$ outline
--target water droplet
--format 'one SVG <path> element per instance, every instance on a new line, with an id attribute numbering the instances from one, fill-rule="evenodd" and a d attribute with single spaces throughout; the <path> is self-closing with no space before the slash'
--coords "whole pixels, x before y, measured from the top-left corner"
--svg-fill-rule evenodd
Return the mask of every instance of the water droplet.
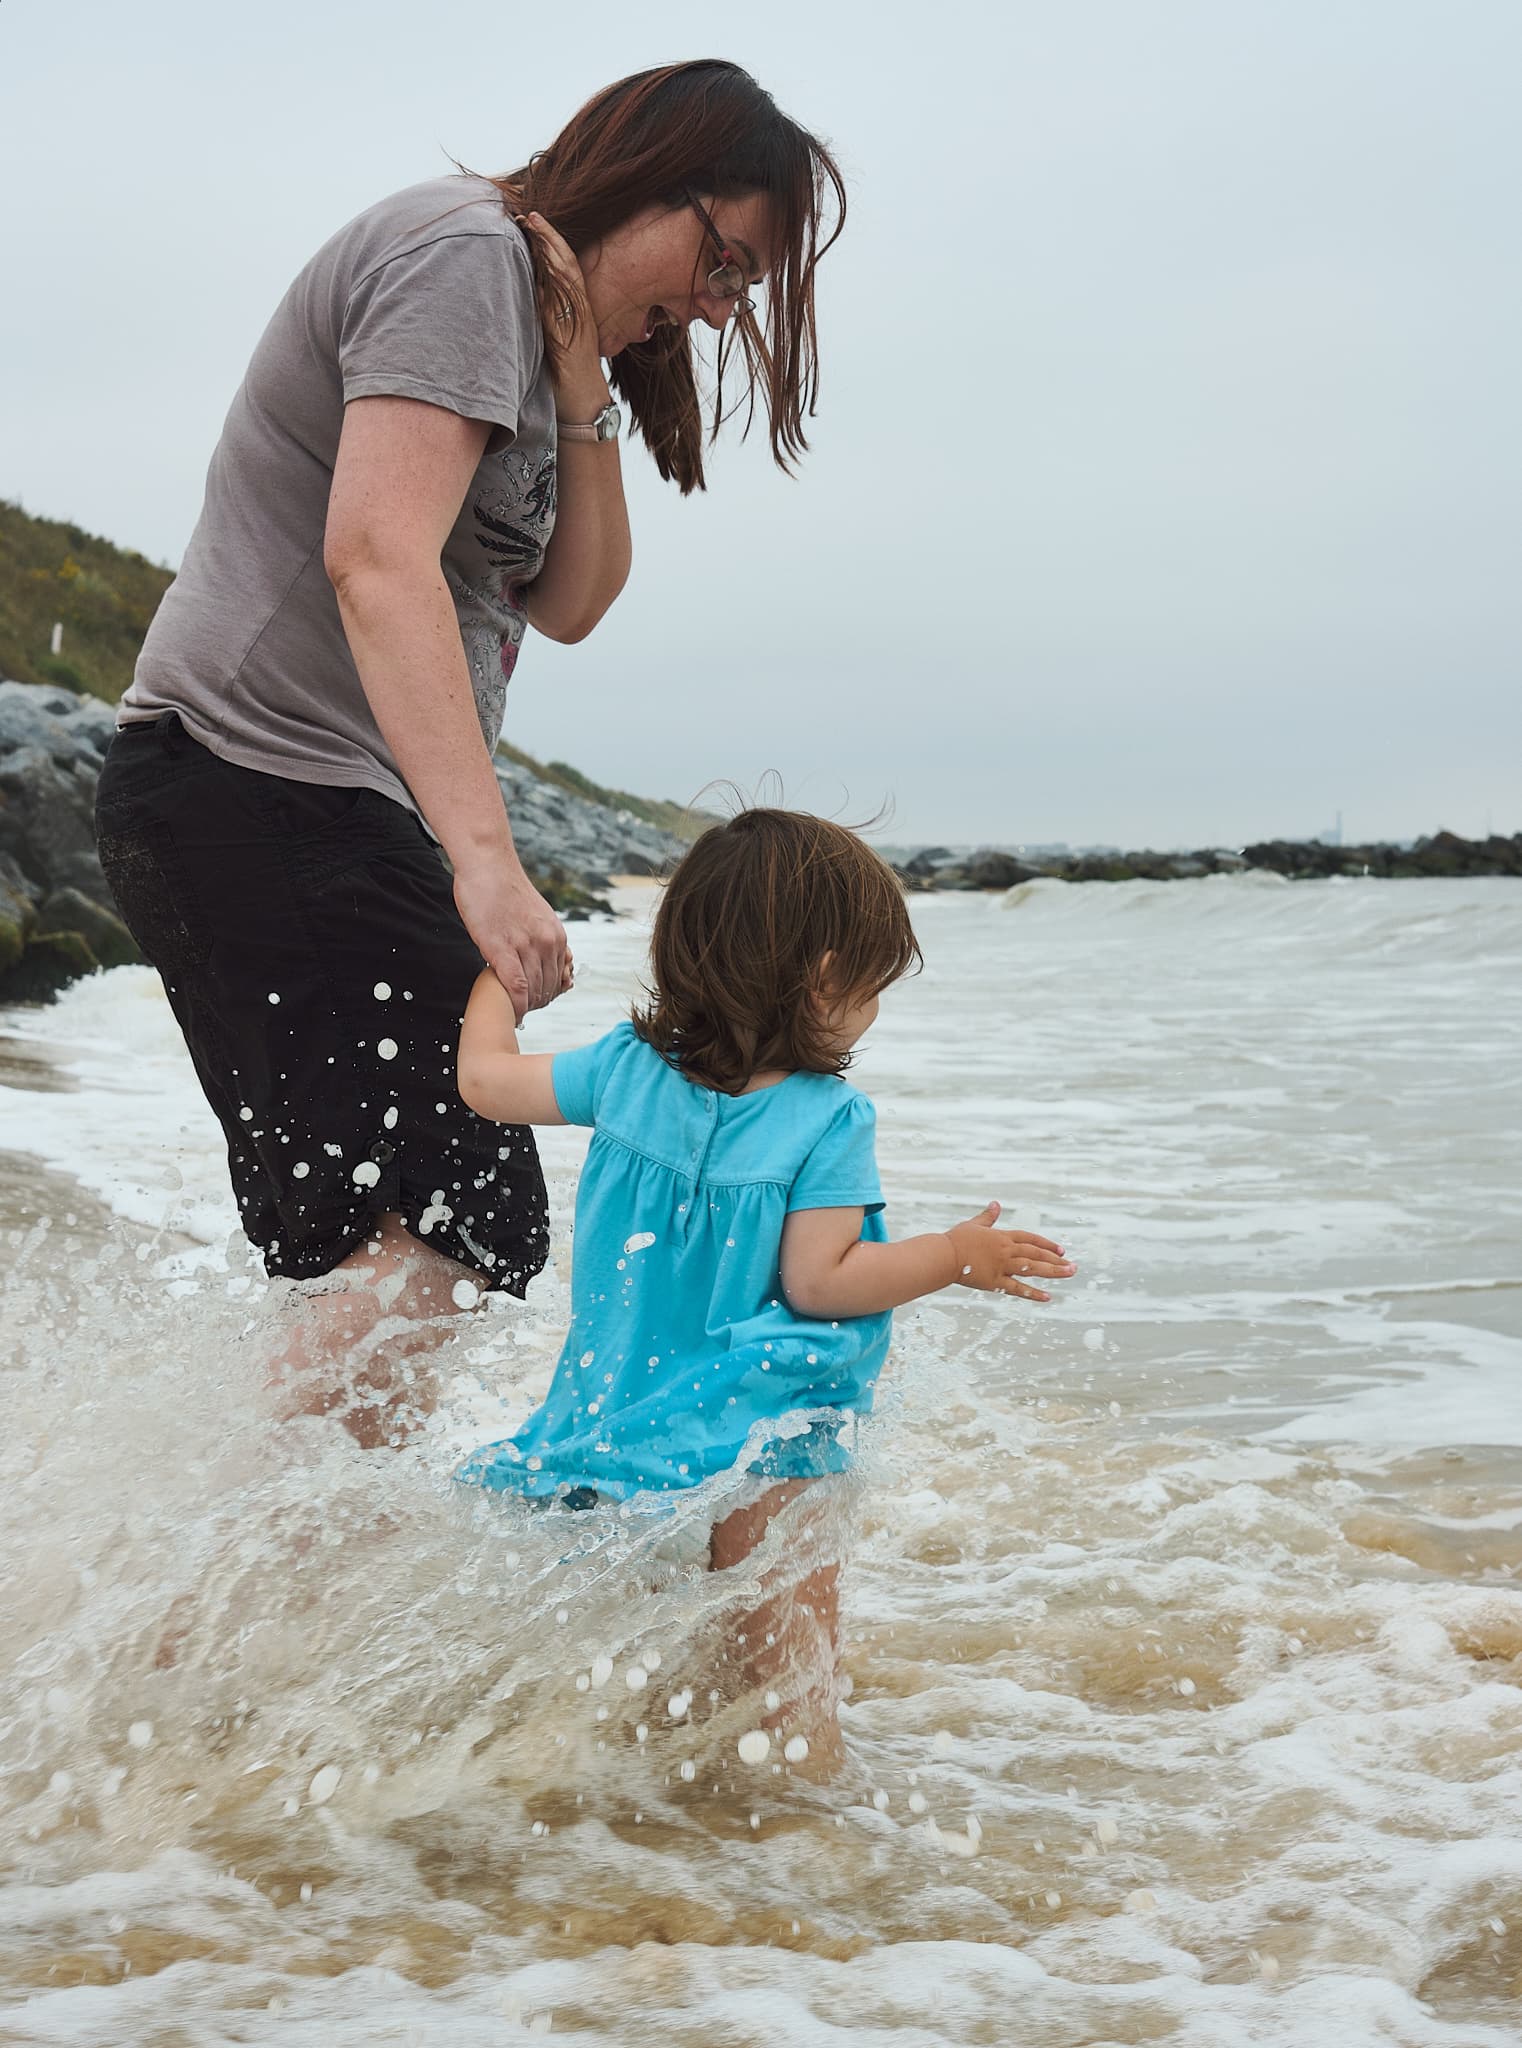
<path id="1" fill-rule="evenodd" d="M 293 1164 L 292 1173 L 294 1178 L 304 1178 L 308 1176 L 310 1171 L 309 1162 L 300 1161 Z"/>
<path id="2" fill-rule="evenodd" d="M 601 1687 L 610 1681 L 614 1668 L 612 1656 L 602 1653 L 593 1660 L 590 1669 L 590 1681 L 593 1686 Z"/>
<path id="3" fill-rule="evenodd" d="M 472 1308 L 479 1302 L 481 1291 L 478 1286 L 468 1280 L 460 1280 L 455 1283 L 452 1289 L 452 1299 L 457 1307 L 463 1310 Z"/>
<path id="4" fill-rule="evenodd" d="M 351 1179 L 355 1185 L 368 1187 L 377 1184 L 380 1177 L 380 1168 L 374 1161 L 362 1161 L 352 1170 Z"/>
<path id="5" fill-rule="evenodd" d="M 691 1760 L 684 1760 L 679 1767 L 679 1775 L 684 1782 L 691 1782 L 696 1776 L 696 1764 Z"/>
<path id="6" fill-rule="evenodd" d="M 270 992 L 268 996 L 268 1000 L 271 1005 L 278 1005 L 281 999 L 279 994 L 275 992 Z"/>
<path id="7" fill-rule="evenodd" d="M 787 1762 L 796 1763 L 806 1759 L 809 1753 L 809 1746 L 805 1737 L 797 1734 L 786 1741 L 783 1752 Z"/>
<path id="8" fill-rule="evenodd" d="M 342 1768 L 331 1763 L 320 1768 L 314 1775 L 310 1783 L 308 1795 L 310 1802 L 315 1805 L 325 1804 L 332 1798 L 342 1779 Z"/>
<path id="9" fill-rule="evenodd" d="M 624 1675 L 626 1686 L 632 1691 L 637 1691 L 641 1689 L 648 1683 L 649 1673 L 642 1665 L 635 1664 L 627 1668 Z"/>
<path id="10" fill-rule="evenodd" d="M 389 999 L 392 993 L 391 986 L 383 981 L 378 981 L 374 986 L 373 994 L 376 999 L 382 1001 Z"/>
<path id="11" fill-rule="evenodd" d="M 1096 1327 L 1086 1330 L 1083 1335 L 1083 1342 L 1086 1349 L 1093 1352 L 1102 1351 L 1105 1340 L 1105 1334 L 1103 1328 Z"/>
<path id="12" fill-rule="evenodd" d="M 154 1730 L 152 1722 L 145 1720 L 138 1720 L 129 1725 L 128 1740 L 131 1746 L 139 1750 L 147 1748 L 153 1742 Z"/>
<path id="13" fill-rule="evenodd" d="M 379 1057 L 388 1061 L 394 1059 L 398 1052 L 398 1044 L 393 1038 L 385 1037 L 377 1042 L 376 1050 Z"/>
<path id="14" fill-rule="evenodd" d="M 737 1751 L 741 1761 L 753 1765 L 764 1763 L 770 1755 L 771 1741 L 765 1730 L 749 1730 L 738 1739 Z"/>

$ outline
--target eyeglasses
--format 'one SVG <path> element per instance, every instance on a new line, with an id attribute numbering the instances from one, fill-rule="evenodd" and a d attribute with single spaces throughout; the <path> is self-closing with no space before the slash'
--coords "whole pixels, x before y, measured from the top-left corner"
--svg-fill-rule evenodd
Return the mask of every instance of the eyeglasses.
<path id="1" fill-rule="evenodd" d="M 687 190 L 685 195 L 689 204 L 704 223 L 705 231 L 719 258 L 718 264 L 706 274 L 708 289 L 715 297 L 736 300 L 737 311 L 750 312 L 755 310 L 754 303 L 747 294 L 748 279 L 746 270 L 735 252 L 725 243 L 708 211 L 691 191 Z"/>

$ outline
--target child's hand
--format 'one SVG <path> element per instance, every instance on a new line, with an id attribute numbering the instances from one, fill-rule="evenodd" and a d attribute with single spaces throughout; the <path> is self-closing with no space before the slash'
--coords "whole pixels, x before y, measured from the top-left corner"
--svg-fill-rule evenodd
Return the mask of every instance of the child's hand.
<path id="1" fill-rule="evenodd" d="M 1052 1297 L 1038 1287 L 1025 1284 L 1018 1275 L 1062 1280 L 1076 1271 L 1075 1262 L 1065 1257 L 1062 1246 L 1035 1234 L 994 1228 L 1002 1206 L 993 1200 L 978 1216 L 954 1227 L 945 1233 L 956 1251 L 958 1266 L 955 1283 L 982 1291 L 997 1291 L 1038 1301 L 1049 1301 Z"/>

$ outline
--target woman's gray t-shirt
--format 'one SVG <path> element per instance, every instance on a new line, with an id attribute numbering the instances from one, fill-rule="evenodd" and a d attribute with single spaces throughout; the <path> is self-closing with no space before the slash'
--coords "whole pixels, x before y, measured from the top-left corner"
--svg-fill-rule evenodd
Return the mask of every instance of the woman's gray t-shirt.
<path id="1" fill-rule="evenodd" d="M 477 468 L 442 554 L 488 749 L 500 734 L 507 685 L 526 626 L 525 586 L 538 572 L 554 525 L 556 496 L 555 417 L 529 253 L 496 188 L 480 177 L 449 176 L 410 187 L 360 214 L 322 247 L 296 278 L 257 346 L 210 463 L 204 507 L 180 568 L 151 625 L 120 712 L 124 724 L 176 710 L 192 736 L 230 762 L 298 781 L 372 788 L 417 809 L 368 706 L 323 563 L 324 528 L 345 403 L 368 395 L 415 398 L 507 430 Z"/>

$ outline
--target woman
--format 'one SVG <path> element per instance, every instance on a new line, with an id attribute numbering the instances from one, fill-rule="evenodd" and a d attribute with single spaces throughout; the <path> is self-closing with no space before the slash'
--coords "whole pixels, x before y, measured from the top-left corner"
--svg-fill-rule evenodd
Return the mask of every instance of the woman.
<path id="1" fill-rule="evenodd" d="M 397 1397 L 395 1365 L 421 1338 L 380 1315 L 424 1316 L 489 1286 L 521 1294 L 547 1258 L 545 1189 L 529 1131 L 482 1123 L 458 1101 L 452 1067 L 464 1006 L 484 958 L 520 1019 L 570 985 L 565 931 L 519 863 L 490 758 L 526 625 L 562 642 L 585 638 L 621 591 L 631 560 L 611 385 L 619 390 L 661 473 L 684 492 L 703 487 L 703 432 L 689 330 L 696 321 L 724 332 L 712 429 L 723 419 L 723 359 L 738 334 L 750 406 L 760 393 L 780 467 L 802 450 L 817 385 L 813 275 L 845 212 L 841 178 L 828 152 L 733 64 L 703 61 L 646 71 L 604 90 L 522 169 L 495 180 L 464 173 L 396 193 L 342 228 L 300 272 L 259 343 L 211 461 L 203 515 L 146 640 L 98 788 L 100 859 L 128 925 L 161 975 L 227 1144 L 244 1226 L 272 1275 L 387 1281 L 367 1297 L 327 1290 L 312 1300 L 290 1358 L 300 1368 L 349 1359 L 346 1373 L 306 1383 L 302 1406 L 340 1411 L 360 1441 L 380 1441 Z M 746 296 L 765 281 L 765 315 Z"/>

